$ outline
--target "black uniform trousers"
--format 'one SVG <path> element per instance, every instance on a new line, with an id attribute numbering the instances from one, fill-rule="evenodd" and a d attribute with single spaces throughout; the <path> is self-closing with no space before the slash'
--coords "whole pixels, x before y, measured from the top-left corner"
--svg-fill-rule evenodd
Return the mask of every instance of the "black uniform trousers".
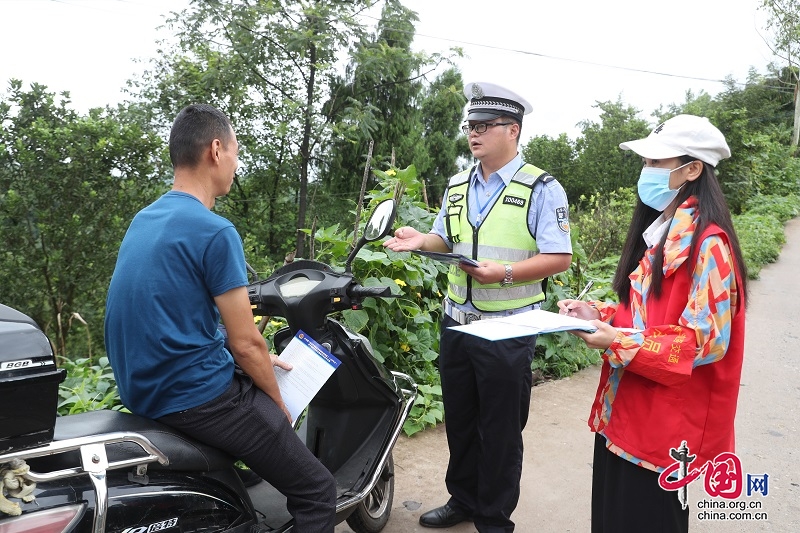
<path id="1" fill-rule="evenodd" d="M 510 517 L 519 501 L 523 451 L 522 431 L 527 421 L 530 403 L 532 380 L 531 366 L 536 338 L 528 337 L 492 341 L 446 328 L 459 324 L 449 316 L 445 316 L 442 325 L 439 362 L 445 412 L 445 423 L 450 455 L 445 484 L 451 496 L 449 504 L 470 514 L 479 533 L 509 532 L 515 529 Z"/>
<path id="2" fill-rule="evenodd" d="M 200 441 L 223 450 L 242 461 L 251 469 L 287 497 L 287 509 L 295 520 L 293 531 L 300 533 L 333 533 L 335 522 L 336 485 L 331 472 L 314 456 L 297 435 L 283 412 L 269 396 L 254 385 L 250 377 L 236 371 L 231 384 L 226 392 L 213 400 L 194 408 L 160 417 L 159 421 L 175 428 Z"/>
<path id="3" fill-rule="evenodd" d="M 596 433 L 594 452 L 592 490 L 591 533 L 688 533 L 689 509 L 683 510 L 675 491 L 665 491 L 658 483 L 659 473 L 639 466 L 614 454 L 607 449 L 605 437 Z"/>

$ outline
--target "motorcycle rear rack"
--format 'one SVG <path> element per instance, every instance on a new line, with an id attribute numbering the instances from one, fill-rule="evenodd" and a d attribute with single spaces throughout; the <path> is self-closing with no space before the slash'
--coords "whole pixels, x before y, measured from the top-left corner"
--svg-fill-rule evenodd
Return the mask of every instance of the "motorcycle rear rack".
<path id="1" fill-rule="evenodd" d="M 170 464 L 167 456 L 154 446 L 149 439 L 137 433 L 125 432 L 115 432 L 51 442 L 47 445 L 31 449 L 0 455 L 0 464 L 16 459 L 25 460 L 32 458 L 47 456 L 78 450 L 81 458 L 81 466 L 44 473 L 29 471 L 25 476 L 35 482 L 42 482 L 88 474 L 95 490 L 95 512 L 93 520 L 93 533 L 104 533 L 108 506 L 108 493 L 106 478 L 106 471 L 143 465 L 157 461 L 163 465 Z M 129 442 L 139 445 L 147 455 L 135 458 L 109 462 L 105 445 L 122 442 Z"/>

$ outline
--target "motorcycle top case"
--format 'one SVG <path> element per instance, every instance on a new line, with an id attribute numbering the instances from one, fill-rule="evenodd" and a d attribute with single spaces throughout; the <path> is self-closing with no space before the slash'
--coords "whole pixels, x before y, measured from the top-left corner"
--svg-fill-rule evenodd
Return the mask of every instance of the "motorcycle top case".
<path id="1" fill-rule="evenodd" d="M 43 445 L 52 442 L 58 401 L 58 386 L 65 378 L 65 371 L 56 367 L 54 354 L 49 340 L 31 318 L 0 303 L 0 396 L 3 400 L 0 404 L 0 455 Z"/>

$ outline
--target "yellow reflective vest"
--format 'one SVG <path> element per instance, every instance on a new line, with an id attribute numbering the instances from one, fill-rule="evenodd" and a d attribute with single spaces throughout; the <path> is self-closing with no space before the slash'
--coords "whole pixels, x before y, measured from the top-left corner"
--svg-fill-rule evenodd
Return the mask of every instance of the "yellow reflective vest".
<path id="1" fill-rule="evenodd" d="M 488 260 L 503 264 L 510 264 L 530 258 L 538 253 L 535 236 L 530 233 L 527 218 L 534 185 L 540 179 L 545 183 L 553 179 L 548 173 L 530 164 L 526 164 L 521 167 L 501 193 L 478 227 L 471 225 L 467 215 L 470 178 L 474 169 L 462 172 L 449 179 L 445 229 L 450 240 L 453 244 L 453 252 L 467 256 L 479 261 Z M 448 277 L 448 297 L 454 302 L 462 304 L 469 300 L 480 311 L 493 312 L 520 308 L 543 300 L 542 279 L 516 282 L 508 287 L 502 287 L 500 283 L 480 284 L 456 266 L 451 265 Z"/>

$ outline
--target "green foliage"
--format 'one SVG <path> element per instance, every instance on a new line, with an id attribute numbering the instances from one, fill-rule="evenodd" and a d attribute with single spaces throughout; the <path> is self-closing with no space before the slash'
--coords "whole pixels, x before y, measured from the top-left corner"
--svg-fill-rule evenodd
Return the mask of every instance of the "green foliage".
<path id="1" fill-rule="evenodd" d="M 434 80 L 427 90 L 421 105 L 422 119 L 424 130 L 423 140 L 426 157 L 426 165 L 418 165 L 416 159 L 414 162 L 420 176 L 427 187 L 427 205 L 440 205 L 449 177 L 457 173 L 459 169 L 457 162 L 470 155 L 466 137 L 462 135 L 460 128 L 464 103 L 463 82 L 460 72 L 455 69 L 448 69 Z"/>
<path id="2" fill-rule="evenodd" d="M 398 3 L 385 2 L 374 36 L 364 38 L 352 48 L 350 61 L 341 77 L 335 77 L 331 87 L 331 96 L 324 110 L 338 132 L 331 142 L 331 153 L 336 155 L 322 176 L 322 180 L 327 186 L 333 184 L 341 191 L 356 199 L 361 188 L 362 177 L 370 142 L 374 142 L 371 165 L 380 168 L 395 164 L 394 153 L 400 167 L 423 158 L 421 139 L 422 133 L 420 108 L 409 103 L 419 101 L 422 84 L 416 73 L 429 61 L 426 55 L 411 52 L 416 14 Z M 375 186 L 373 181 L 368 188 Z"/>
<path id="3" fill-rule="evenodd" d="M 179 109 L 191 102 L 206 101 L 227 112 L 240 139 L 242 168 L 229 195 L 218 203 L 217 211 L 235 224 L 243 238 L 248 238 L 248 256 L 277 258 L 295 252 L 297 257 L 307 257 L 307 237 L 317 227 L 328 227 L 339 219 L 343 204 L 358 198 L 371 139 L 374 143 L 372 167 L 403 166 L 416 162 L 427 169 L 442 163 L 426 151 L 421 113 L 425 103 L 424 76 L 449 59 L 411 50 L 416 15 L 396 0 L 386 0 L 373 35 L 361 14 L 375 3 L 371 0 L 330 0 L 323 2 L 208 1 L 191 1 L 189 8 L 166 21 L 178 40 L 165 47 L 142 78 L 131 82 L 131 90 L 143 102 L 151 102 L 153 120 L 166 129 Z M 445 157 L 453 151 L 445 148 L 461 118 L 448 116 L 451 123 L 436 131 L 449 137 L 435 141 Z M 463 100 L 454 106 L 460 115 Z"/>
<path id="4" fill-rule="evenodd" d="M 781 247 L 785 242 L 784 228 L 782 222 L 774 216 L 766 214 L 745 213 L 733 217 L 734 226 L 738 237 L 748 272 L 748 279 L 758 279 L 759 273 L 763 265 L 776 261 L 780 253 Z"/>
<path id="5" fill-rule="evenodd" d="M 702 91 L 698 96 L 688 92 L 683 104 L 670 106 L 669 112 L 660 116 L 660 121 L 679 113 L 689 113 L 707 117 L 722 131 L 733 155 L 718 164 L 718 176 L 732 213 L 742 213 L 749 198 L 758 195 L 797 195 L 800 191 L 800 161 L 793 157 L 793 148 L 788 144 L 791 137 L 791 96 L 781 91 L 775 91 L 774 86 L 781 85 L 781 73 L 773 72 L 770 78 L 762 78 L 752 72 L 743 90 L 729 79 L 728 89 L 714 99 Z"/>
<path id="6" fill-rule="evenodd" d="M 441 385 L 427 385 L 423 384 L 418 386 L 418 395 L 405 423 L 403 429 L 407 436 L 411 436 L 429 426 L 434 426 L 438 423 L 443 421 L 444 417 L 444 411 L 443 404 L 441 400 L 442 394 Z"/>
<path id="7" fill-rule="evenodd" d="M 785 222 L 797 216 L 800 212 L 800 197 L 793 195 L 786 196 L 780 195 L 760 195 L 749 198 L 745 205 L 745 211 L 750 215 L 767 215 L 775 218 L 781 222 Z"/>
<path id="8" fill-rule="evenodd" d="M 63 359 L 59 365 L 67 371 L 67 378 L 59 387 L 59 394 L 58 415 L 68 415 L 103 409 L 125 410 L 121 403 L 112 370 L 106 357 L 102 357 L 95 362 L 88 358 L 80 358 L 75 360 Z"/>
<path id="9" fill-rule="evenodd" d="M 589 349 L 581 339 L 566 332 L 538 336 L 532 368 L 542 378 L 559 378 L 567 376 L 587 366 L 597 363 L 600 359 L 597 350 Z M 594 284 L 584 298 L 588 300 L 605 299 L 608 293 L 609 282 L 600 272 L 590 268 L 586 252 L 580 241 L 579 233 L 573 224 L 571 231 L 571 238 L 573 249 L 572 263 L 568 270 L 550 277 L 546 289 L 546 298 L 541 308 L 557 313 L 557 302 L 562 299 L 575 298 L 590 281 Z"/>
<path id="10" fill-rule="evenodd" d="M 563 133 L 556 138 L 552 138 L 546 135 L 531 138 L 521 151 L 524 160 L 554 175 L 566 190 L 569 198 L 577 198 L 576 194 L 580 187 L 576 181 L 577 177 L 575 171 L 577 154 L 574 141 L 571 140 Z"/>
<path id="11" fill-rule="evenodd" d="M 602 194 L 593 194 L 588 197 L 581 197 L 579 204 L 576 220 L 572 227 L 580 233 L 580 241 L 589 254 L 586 260 L 590 262 L 621 253 L 637 198 L 635 191 L 631 188 L 622 188 Z"/>
<path id="12" fill-rule="evenodd" d="M 588 299 L 603 301 L 618 301 L 618 297 L 612 288 L 611 283 L 616 272 L 620 257 L 619 255 L 611 255 L 589 264 L 587 270 L 587 276 L 591 279 L 597 280 L 589 294 Z"/>
<path id="13" fill-rule="evenodd" d="M 593 194 L 602 194 L 635 185 L 641 169 L 641 158 L 632 152 L 620 150 L 619 143 L 644 137 L 649 134 L 650 128 L 645 121 L 637 118 L 638 109 L 625 105 L 619 98 L 616 102 L 598 102 L 597 106 L 601 111 L 599 124 L 588 120 L 581 123 L 582 135 L 575 142 L 577 156 L 574 173 L 564 177 L 565 189 L 569 198 L 572 202 L 581 197 L 589 197 Z"/>
<path id="14" fill-rule="evenodd" d="M 727 197 L 734 212 L 743 212 L 749 199 L 758 195 L 797 195 L 800 191 L 800 162 L 791 156 L 792 149 L 776 141 L 773 136 L 762 132 L 749 132 L 744 134 L 742 140 L 744 147 L 740 156 L 727 167 L 723 167 L 720 171 L 731 172 L 734 178 L 740 178 L 736 181 L 725 180 Z"/>
<path id="15" fill-rule="evenodd" d="M 770 32 L 769 41 L 775 54 L 792 66 L 796 66 L 800 57 L 800 4 L 797 0 L 761 0 L 759 7 L 768 15 L 766 29 Z"/>
<path id="16" fill-rule="evenodd" d="M 423 82 L 424 76 L 451 59 L 411 51 L 416 14 L 395 1 L 386 1 L 375 34 L 358 42 L 351 51 L 350 61 L 342 75 L 334 79 L 324 111 L 334 130 L 320 168 L 320 186 L 351 198 L 357 198 L 362 186 L 364 169 L 367 162 L 373 168 L 404 167 L 413 163 L 419 174 L 432 184 L 432 200 L 438 201 L 448 177 L 455 173 L 457 157 L 466 153 L 466 145 L 458 128 L 465 100 L 461 92 L 462 82 L 460 73 L 453 69 L 446 70 L 427 88 Z M 340 210 L 328 209 L 318 215 L 323 225 L 337 220 Z M 376 176 L 369 176 L 366 189 L 377 186 Z M 316 206 L 325 206 L 326 195 L 316 199 Z"/>
<path id="17" fill-rule="evenodd" d="M 441 394 L 437 363 L 443 289 L 446 285 L 446 269 L 439 264 L 412 254 L 364 248 L 359 252 L 353 264 L 353 273 L 366 286 L 389 286 L 398 297 L 384 300 L 368 299 L 361 310 L 350 310 L 343 312 L 343 318 L 348 327 L 368 337 L 378 359 L 390 368 L 409 374 L 420 386 L 419 395 L 404 429 L 407 434 L 412 434 L 428 425 L 433 425 L 442 420 Z M 372 201 L 377 202 L 391 196 L 397 182 L 405 188 L 407 199 L 399 203 L 397 225 L 412 224 L 429 228 L 436 216 L 419 201 L 422 185 L 416 176 L 416 169 L 412 166 L 402 170 L 375 171 L 381 187 L 371 193 Z M 352 241 L 349 231 L 329 234 L 319 231 L 316 238 L 325 244 L 324 257 L 344 257 Z"/>
<path id="18" fill-rule="evenodd" d="M 106 359 L 92 359 L 92 350 L 100 351 L 105 292 L 121 237 L 133 214 L 163 191 L 169 180 L 164 147 L 154 131 L 166 132 L 178 109 L 196 100 L 212 103 L 231 116 L 241 145 L 241 169 L 228 196 L 217 203 L 216 211 L 233 221 L 243 236 L 247 258 L 261 272 L 269 272 L 313 236 L 313 257 L 335 264 L 349 252 L 369 140 L 375 141 L 371 166 L 376 169 L 368 182 L 370 205 L 390 196 L 396 183 L 404 184 L 407 194 L 398 206 L 398 223 L 428 229 L 436 216 L 432 209 L 469 149 L 458 129 L 464 104 L 460 72 L 449 68 L 427 86 L 424 77 L 450 58 L 411 52 L 415 15 L 395 0 L 385 0 L 381 19 L 372 35 L 359 16 L 372 0 L 280 3 L 257 0 L 194 2 L 166 23 L 178 41 L 164 48 L 145 75 L 129 84 L 137 103 L 81 115 L 69 109 L 67 93 L 58 98 L 36 83 L 27 92 L 14 80 L 0 107 L 0 301 L 29 313 L 53 337 L 58 353 L 87 353 L 90 357 L 62 362 L 70 376 L 61 388 L 61 414 L 99 408 L 120 408 L 115 386 Z M 794 105 L 792 90 L 799 73 L 793 61 L 762 76 L 752 71 L 744 88 L 730 80 L 720 95 L 687 92 L 685 101 L 653 112 L 656 122 L 682 112 L 706 116 L 723 131 L 734 155 L 717 167 L 751 277 L 777 258 L 784 240 L 782 223 L 800 211 L 800 163 L 791 147 Z M 619 150 L 618 143 L 646 136 L 652 126 L 620 100 L 598 103 L 599 121 L 582 121 L 580 138 L 537 136 L 521 149 L 525 159 L 554 174 L 564 186 L 572 205 L 574 258 L 570 269 L 551 278 L 545 308 L 553 310 L 558 299 L 576 295 L 590 279 L 595 283 L 587 298 L 604 300 L 616 298 L 610 286 L 635 200 L 634 186 L 642 164 L 638 155 Z M 409 435 L 444 420 L 437 363 L 441 304 L 446 285 L 446 267 L 414 255 L 393 253 L 374 245 L 361 250 L 352 267 L 366 285 L 388 285 L 399 298 L 367 301 L 362 309 L 343 312 L 341 319 L 369 338 L 380 361 L 415 378 L 421 390 L 404 429 Z M 570 334 L 541 335 L 532 367 L 546 377 L 562 377 L 598 360 L 598 353 Z M 785 10 L 791 16 L 771 20 L 770 29 L 780 31 L 778 45 L 794 57 L 796 9 Z M 762 6 L 777 15 L 798 1 L 764 0 Z M 267 326 L 268 332 L 280 326 L 276 320 Z M 339 70 L 346 53 L 347 71 Z"/>
<path id="19" fill-rule="evenodd" d="M 132 89 L 141 100 L 152 102 L 154 120 L 167 128 L 181 107 L 199 101 L 213 104 L 229 115 L 239 138 L 243 168 L 229 195 L 219 206 L 219 212 L 231 220 L 243 235 L 255 236 L 248 249 L 257 257 L 282 256 L 296 249 L 297 257 L 305 256 L 306 234 L 296 230 L 308 227 L 309 185 L 313 180 L 317 162 L 326 160 L 328 152 L 323 149 L 335 129 L 322 110 L 326 92 L 336 76 L 341 52 L 366 38 L 366 26 L 356 17 L 373 3 L 367 0 L 330 0 L 323 2 L 266 2 L 258 0 L 226 1 L 192 1 L 190 7 L 167 21 L 167 27 L 175 32 L 177 42 L 165 47 L 142 78 L 132 83 Z"/>
<path id="20" fill-rule="evenodd" d="M 19 80 L 11 80 L 7 97 L 0 101 L 0 233 L 4 241 L 0 255 L 0 302 L 23 310 L 34 319 L 53 340 L 57 354 L 66 355 L 70 339 L 83 344 L 87 336 L 84 328 L 72 337 L 70 332 L 75 318 L 91 331 L 89 337 L 101 340 L 105 291 L 113 270 L 119 243 L 133 214 L 164 191 L 164 171 L 162 141 L 125 110 L 91 110 L 86 116 L 69 109 L 68 93 L 58 99 L 43 86 L 35 83 L 26 91 Z"/>
<path id="21" fill-rule="evenodd" d="M 566 332 L 560 332 L 538 336 L 532 368 L 540 378 L 560 378 L 568 376 L 586 367 L 599 362 L 599 354 L 597 350 L 589 349 L 583 340 Z M 569 271 L 557 274 L 549 280 L 547 299 L 541 308 L 557 313 L 556 301 L 575 297 L 583 287 L 575 283 L 579 279 L 591 279 L 587 276 L 575 275 L 576 263 L 573 263 L 573 268 Z M 598 291 L 592 290 L 586 298 L 593 299 Z"/>

